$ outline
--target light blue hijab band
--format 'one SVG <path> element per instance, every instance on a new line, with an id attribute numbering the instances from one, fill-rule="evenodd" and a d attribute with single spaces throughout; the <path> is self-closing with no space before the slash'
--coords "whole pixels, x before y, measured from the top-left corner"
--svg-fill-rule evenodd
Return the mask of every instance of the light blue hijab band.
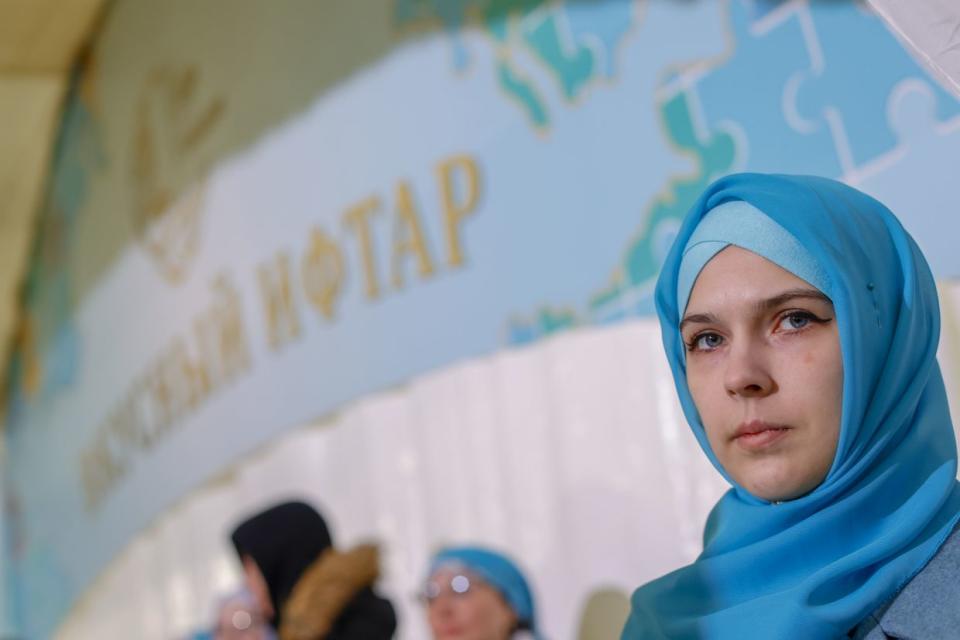
<path id="1" fill-rule="evenodd" d="M 664 346 L 684 413 L 703 451 L 722 474 L 687 386 L 683 343 L 677 327 L 682 316 L 680 274 L 686 247 L 707 213 L 730 201 L 745 201 L 782 228 L 822 269 L 835 312 L 844 371 L 841 426 L 835 461 L 821 485 L 801 498 L 776 505 L 757 498 L 735 483 L 712 510 L 705 527 L 703 551 L 695 562 L 641 587 L 633 595 L 631 613 L 622 637 L 627 640 L 654 638 L 779 639 L 842 637 L 906 584 L 933 556 L 960 519 L 956 442 L 936 353 L 940 329 L 936 284 L 917 245 L 885 206 L 857 190 L 828 179 L 803 176 L 740 174 L 723 178 L 708 187 L 685 219 L 662 268 L 655 295 Z"/>
<path id="2" fill-rule="evenodd" d="M 446 566 L 462 567 L 476 574 L 497 590 L 504 598 L 508 605 L 512 608 L 523 628 L 531 632 L 537 640 L 543 640 L 536 623 L 536 615 L 533 597 L 527 582 L 519 568 L 505 555 L 480 547 L 457 547 L 445 549 L 436 554 L 431 562 L 430 575 Z"/>
<path id="3" fill-rule="evenodd" d="M 685 311 L 690 293 L 701 270 L 715 255 L 728 246 L 733 245 L 752 251 L 802 279 L 830 297 L 830 287 L 828 277 L 823 269 L 803 246 L 781 226 L 748 202 L 737 200 L 718 205 L 707 213 L 696 228 L 685 246 L 679 272 L 677 294 L 679 310 Z"/>

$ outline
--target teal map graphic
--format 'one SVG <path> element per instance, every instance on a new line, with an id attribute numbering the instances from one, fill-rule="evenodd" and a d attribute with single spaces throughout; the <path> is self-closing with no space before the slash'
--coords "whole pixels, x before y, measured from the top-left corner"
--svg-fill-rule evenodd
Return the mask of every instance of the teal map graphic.
<path id="1" fill-rule="evenodd" d="M 661 86 L 654 101 L 669 148 L 693 161 L 695 172 L 674 176 L 644 205 L 636 231 L 606 284 L 599 284 L 593 294 L 571 307 L 570 302 L 542 304 L 536 311 L 511 314 L 506 339 L 513 344 L 527 343 L 577 325 L 615 321 L 624 317 L 652 312 L 652 286 L 680 219 L 709 182 L 731 171 L 748 170 L 823 174 L 886 193 L 892 207 L 915 188 L 888 168 L 905 156 L 905 145 L 922 144 L 939 152 L 926 160 L 933 167 L 950 166 L 950 144 L 944 144 L 941 136 L 956 136 L 954 124 L 960 119 L 960 101 L 936 83 L 904 49 L 875 14 L 859 3 L 770 2 L 763 0 L 730 0 L 725 6 L 728 50 L 715 57 L 663 70 Z M 452 37 L 455 69 L 468 68 L 471 60 L 461 38 L 464 29 L 475 24 L 494 40 L 498 86 L 516 103 L 531 126 L 540 132 L 551 127 L 551 113 L 541 96 L 546 88 L 538 85 L 515 64 L 520 55 L 530 55 L 547 67 L 562 97 L 575 109 L 589 86 L 602 78 L 615 85 L 618 75 L 616 52 L 648 7 L 648 2 L 526 2 L 397 0 L 397 18 L 401 23 L 432 20 L 441 22 Z M 903 93 L 921 94 L 925 110 L 936 125 L 930 135 L 905 140 L 893 118 Z M 913 196 L 930 201 L 930 206 L 943 206 L 942 188 Z M 880 166 L 886 169 L 886 180 L 870 179 Z"/>
<path id="2" fill-rule="evenodd" d="M 573 2 L 553 3 L 535 0 L 398 0 L 395 17 L 401 26 L 439 20 L 454 40 L 456 68 L 462 70 L 470 66 L 469 56 L 459 39 L 459 30 L 471 24 L 471 16 L 478 16 L 483 30 L 494 41 L 497 81 L 500 88 L 518 104 L 534 127 L 545 130 L 551 123 L 549 111 L 541 95 L 543 90 L 516 65 L 516 58 L 521 55 L 530 55 L 548 70 L 565 100 L 573 103 L 584 95 L 587 89 L 599 80 L 615 78 L 616 50 L 633 25 L 637 5 L 631 2 L 608 3 L 604 11 L 596 11 L 596 3 Z"/>

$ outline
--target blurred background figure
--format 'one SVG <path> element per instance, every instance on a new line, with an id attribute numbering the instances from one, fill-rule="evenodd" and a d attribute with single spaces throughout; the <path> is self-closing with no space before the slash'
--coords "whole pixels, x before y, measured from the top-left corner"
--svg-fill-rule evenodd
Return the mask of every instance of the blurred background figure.
<path id="1" fill-rule="evenodd" d="M 216 622 L 212 629 L 197 632 L 189 636 L 189 640 L 276 640 L 276 635 L 271 627 L 266 621 L 252 594 L 245 588 L 223 597 L 218 603 L 214 615 Z"/>
<path id="2" fill-rule="evenodd" d="M 598 588 L 592 591 L 583 606 L 581 612 L 577 635 L 577 640 L 619 640 L 622 633 L 623 626 L 630 612 L 630 597 L 627 591 L 612 586 Z"/>
<path id="3" fill-rule="evenodd" d="M 376 595 L 372 587 L 379 575 L 378 549 L 372 545 L 361 545 L 347 551 L 336 550 L 325 522 L 316 510 L 303 502 L 286 502 L 272 507 L 244 521 L 233 531 L 231 539 L 243 565 L 245 581 L 257 605 L 282 640 L 375 640 L 392 638 L 396 626 L 396 616 L 390 602 Z"/>
<path id="4" fill-rule="evenodd" d="M 276 635 L 271 627 L 267 622 L 255 599 L 249 591 L 244 589 L 229 596 L 223 600 L 217 614 L 217 625 L 212 635 L 213 640 L 276 640 Z"/>
<path id="5" fill-rule="evenodd" d="M 522 632 L 528 632 L 534 639 L 543 640 L 538 631 L 533 597 L 527 582 L 519 568 L 506 556 L 487 549 L 475 547 L 456 547 L 440 551 L 433 558 L 423 595 L 427 608 L 428 621 L 434 640 L 506 640 L 522 637 Z"/>

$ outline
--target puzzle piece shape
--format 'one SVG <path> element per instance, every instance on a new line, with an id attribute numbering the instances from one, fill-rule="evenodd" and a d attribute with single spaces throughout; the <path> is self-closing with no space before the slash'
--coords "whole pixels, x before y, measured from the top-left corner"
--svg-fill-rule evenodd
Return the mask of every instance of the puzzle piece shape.
<path id="1" fill-rule="evenodd" d="M 496 0 L 487 9 L 485 26 L 506 51 L 524 47 L 543 64 L 553 77 L 564 99 L 571 103 L 583 94 L 586 88 L 602 77 L 611 77 L 614 72 L 614 56 L 616 47 L 632 26 L 633 12 L 631 3 L 617 2 L 575 10 L 575 3 L 561 3 L 541 8 L 541 0 L 526 0 L 520 4 Z M 533 124 L 539 128 L 545 128 L 549 122 L 544 103 L 535 87 L 514 68 L 509 68 L 509 53 L 500 53 L 498 65 L 501 86 L 524 106 Z M 517 14 L 521 16 L 513 24 L 509 16 Z"/>
<path id="2" fill-rule="evenodd" d="M 523 21 L 523 40 L 530 49 L 546 66 L 561 89 L 562 95 L 566 100 L 571 101 L 579 95 L 587 84 L 594 78 L 595 58 L 593 52 L 587 47 L 574 40 L 568 30 L 563 34 L 566 24 L 561 24 L 563 17 L 558 9 L 545 14 L 533 16 Z"/>
<path id="3" fill-rule="evenodd" d="M 798 114 L 819 131 L 830 130 L 846 175 L 895 147 L 898 140 L 888 121 L 888 98 L 895 86 L 909 78 L 922 79 L 930 85 L 937 119 L 944 120 L 960 114 L 960 102 L 937 83 L 929 81 L 929 75 L 910 55 L 887 29 L 879 17 L 866 9 L 846 3 L 811 3 L 806 9 L 814 25 L 818 48 L 822 53 L 822 63 L 799 76 L 796 106 Z"/>
<path id="4" fill-rule="evenodd" d="M 399 25 L 439 22 L 450 35 L 454 43 L 455 66 L 462 69 L 470 62 L 458 34 L 469 20 L 477 18 L 493 41 L 495 50 L 497 82 L 507 95 L 519 105 L 535 128 L 544 130 L 549 124 L 549 115 L 546 104 L 533 80 L 521 72 L 514 63 L 514 54 L 524 49 L 538 59 L 553 76 L 564 100 L 573 101 L 582 95 L 585 89 L 601 77 L 613 77 L 616 47 L 631 28 L 634 17 L 633 2 L 610 2 L 577 8 L 577 3 L 558 3 L 546 5 L 544 0 L 396 0 L 394 18 Z"/>
<path id="5" fill-rule="evenodd" d="M 631 1 L 607 2 L 602 11 L 597 11 L 591 3 L 569 2 L 565 5 L 564 13 L 570 34 L 575 42 L 588 46 L 594 51 L 596 73 L 608 79 L 613 78 L 617 70 L 617 51 L 638 20 L 636 13 L 635 3 Z"/>
<path id="6" fill-rule="evenodd" d="M 895 87 L 890 98 L 890 128 L 898 137 L 897 148 L 887 157 L 868 167 L 854 184 L 879 199 L 895 213 L 923 250 L 936 277 L 960 277 L 960 254 L 956 250 L 956 240 L 960 235 L 960 191 L 956 188 L 957 158 L 960 153 L 960 116 L 944 123 L 937 118 L 939 103 L 935 87 L 930 82 L 914 79 L 903 82 Z"/>
<path id="7" fill-rule="evenodd" d="M 528 119 L 536 129 L 545 129 L 549 123 L 549 116 L 545 104 L 539 95 L 536 88 L 529 79 L 519 74 L 511 64 L 507 57 L 499 57 L 497 63 L 497 81 L 501 87 L 526 113 Z"/>
<path id="8" fill-rule="evenodd" d="M 763 30 L 755 26 L 755 4 L 749 0 L 732 0 L 729 5 L 730 24 L 734 40 L 732 54 L 712 69 L 697 85 L 708 130 L 732 126 L 742 131 L 746 142 L 743 168 L 760 171 L 791 173 L 813 173 L 838 176 L 841 172 L 831 136 L 826 129 L 803 133 L 788 124 L 789 115 L 784 110 L 789 77 L 810 69 L 811 63 L 802 26 L 795 12 L 785 12 L 782 20 L 764 26 Z"/>
<path id="9" fill-rule="evenodd" d="M 649 286 L 657 275 L 680 222 L 701 193 L 711 181 L 733 169 L 737 153 L 736 142 L 731 134 L 721 131 L 704 138 L 697 131 L 691 104 L 694 99 L 690 91 L 680 91 L 660 105 L 660 114 L 671 143 L 682 152 L 694 158 L 696 169 L 693 175 L 676 178 L 649 206 L 637 237 L 628 249 L 619 276 L 611 286 L 595 295 L 590 302 L 590 312 L 602 318 L 610 320 L 612 308 L 617 316 L 630 306 L 622 304 L 622 299 L 639 287 Z"/>
<path id="10" fill-rule="evenodd" d="M 628 285 L 635 286 L 648 282 L 657 275 L 665 252 L 655 250 L 656 230 L 666 221 L 680 221 L 702 192 L 712 180 L 728 172 L 733 166 L 736 155 L 735 139 L 728 133 L 715 133 L 708 138 L 702 140 L 696 130 L 691 109 L 691 95 L 682 91 L 661 106 L 661 115 L 670 140 L 681 151 L 695 158 L 696 172 L 691 176 L 674 180 L 665 194 L 656 199 L 649 210 L 640 239 L 629 251 L 624 267 Z"/>

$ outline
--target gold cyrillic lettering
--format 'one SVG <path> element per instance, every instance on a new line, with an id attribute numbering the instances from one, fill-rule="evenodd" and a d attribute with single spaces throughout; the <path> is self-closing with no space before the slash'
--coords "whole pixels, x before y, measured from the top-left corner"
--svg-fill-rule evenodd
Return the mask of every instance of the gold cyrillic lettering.
<path id="1" fill-rule="evenodd" d="M 121 462 L 110 448 L 105 434 L 101 433 L 94 443 L 94 445 L 82 455 L 81 466 L 82 481 L 84 489 L 85 506 L 88 511 L 95 510 L 104 498 L 107 492 L 126 472 L 126 465 Z"/>
<path id="2" fill-rule="evenodd" d="M 239 293 L 226 276 L 222 274 L 214 283 L 215 300 L 210 317 L 214 328 L 218 379 L 214 386 L 218 387 L 251 367 L 251 358 Z"/>
<path id="3" fill-rule="evenodd" d="M 327 320 L 333 319 L 335 312 L 335 306 L 344 276 L 344 263 L 342 254 L 337 244 L 319 228 L 313 228 L 310 243 L 302 263 L 302 276 L 304 288 L 307 298 Z"/>
<path id="4" fill-rule="evenodd" d="M 162 356 L 154 365 L 146 379 L 146 389 L 150 403 L 152 420 L 149 421 L 145 434 L 148 449 L 152 447 L 153 441 L 166 430 L 173 419 L 175 411 L 173 393 L 166 376 L 164 359 Z"/>
<path id="5" fill-rule="evenodd" d="M 346 211 L 343 217 L 344 224 L 352 228 L 357 237 L 360 250 L 365 282 L 365 290 L 368 298 L 375 299 L 379 296 L 380 290 L 376 269 L 373 241 L 370 226 L 370 217 L 380 209 L 380 200 L 375 197 L 370 197 Z"/>
<path id="6" fill-rule="evenodd" d="M 177 388 L 181 391 L 177 394 L 181 401 L 177 403 L 181 405 L 186 412 L 193 411 L 204 401 L 211 391 L 210 377 L 205 363 L 201 358 L 191 359 L 184 339 L 178 338 L 174 343 L 171 355 L 172 359 L 172 368 L 171 373 L 175 375 Z"/>
<path id="7" fill-rule="evenodd" d="M 427 246 L 410 188 L 405 182 L 399 182 L 396 193 L 396 218 L 393 236 L 392 267 L 392 282 L 395 288 L 400 289 L 404 284 L 403 274 L 404 258 L 410 255 L 416 256 L 419 275 L 424 279 L 434 274 L 434 268 L 428 252 Z"/>
<path id="8" fill-rule="evenodd" d="M 279 253 L 273 262 L 261 265 L 258 271 L 260 286 L 267 319 L 268 339 L 271 348 L 278 349 L 300 336 L 300 322 L 293 295 L 293 288 L 290 281 L 289 256 L 285 253 Z"/>
<path id="9" fill-rule="evenodd" d="M 479 171 L 475 160 L 468 155 L 458 155 L 440 163 L 437 170 L 440 187 L 449 265 L 453 267 L 463 266 L 464 256 L 460 234 L 460 228 L 464 219 L 473 212 L 479 201 L 480 190 Z M 466 182 L 462 185 L 464 193 L 458 200 L 458 174 L 463 174 L 459 179 Z"/>

